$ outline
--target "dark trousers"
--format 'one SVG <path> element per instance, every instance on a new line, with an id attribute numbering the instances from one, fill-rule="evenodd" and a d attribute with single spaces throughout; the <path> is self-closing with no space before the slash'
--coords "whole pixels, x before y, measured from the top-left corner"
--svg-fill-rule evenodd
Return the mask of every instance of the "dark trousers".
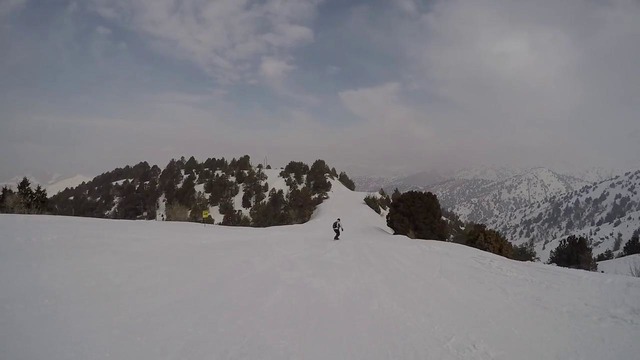
<path id="1" fill-rule="evenodd" d="M 339 240 L 340 232 L 340 230 L 338 229 L 334 229 L 334 230 L 336 234 L 334 238 L 334 240 Z"/>

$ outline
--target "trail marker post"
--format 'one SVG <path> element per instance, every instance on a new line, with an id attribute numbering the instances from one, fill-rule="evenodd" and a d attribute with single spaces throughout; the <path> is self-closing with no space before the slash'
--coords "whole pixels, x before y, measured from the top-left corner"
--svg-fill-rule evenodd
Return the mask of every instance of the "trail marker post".
<path id="1" fill-rule="evenodd" d="M 205 221 L 209 216 L 209 212 L 208 210 L 204 210 L 203 212 L 202 210 L 202 219 L 203 225 L 207 226 L 206 225 Z"/>

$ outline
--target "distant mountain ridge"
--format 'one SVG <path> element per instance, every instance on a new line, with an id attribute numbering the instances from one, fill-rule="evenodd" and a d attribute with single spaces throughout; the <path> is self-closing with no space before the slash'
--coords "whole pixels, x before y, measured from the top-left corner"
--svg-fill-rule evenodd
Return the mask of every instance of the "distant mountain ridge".
<path id="1" fill-rule="evenodd" d="M 632 171 L 616 176 L 609 170 L 594 168 L 579 172 L 591 179 L 604 179 L 594 182 L 540 167 L 529 169 L 489 169 L 465 170 L 454 174 L 452 178 L 433 184 L 418 184 L 414 181 L 405 181 L 408 177 L 388 181 L 383 187 L 388 191 L 397 188 L 402 191 L 416 190 L 432 192 L 437 195 L 442 207 L 456 214 L 465 222 L 483 223 L 499 231 L 516 244 L 521 244 L 531 241 L 542 261 L 546 261 L 551 250 L 555 248 L 560 240 L 570 235 L 584 235 L 592 241 L 594 256 L 610 249 L 616 254 L 620 253 L 622 244 L 640 231 L 640 171 Z"/>
<path id="2" fill-rule="evenodd" d="M 357 190 L 368 191 L 375 191 L 381 188 L 390 193 L 396 188 L 402 192 L 413 190 L 422 191 L 430 191 L 437 195 L 442 206 L 458 214 L 463 221 L 469 221 L 486 223 L 498 213 L 513 210 L 534 202 L 545 200 L 552 196 L 576 190 L 590 183 L 581 179 L 558 173 L 546 168 L 539 167 L 530 169 L 502 168 L 485 168 L 462 170 L 445 179 L 441 174 L 424 172 L 396 179 L 388 179 L 385 183 L 381 178 L 377 178 L 376 183 L 368 182 L 366 178 L 355 178 Z"/>
<path id="3" fill-rule="evenodd" d="M 513 211 L 529 204 L 543 201 L 557 195 L 566 193 L 582 187 L 589 183 L 566 175 L 562 175 L 545 168 L 535 168 L 520 174 L 510 177 L 504 180 L 495 181 L 482 179 L 458 179 L 446 181 L 426 188 L 436 194 L 440 200 L 442 205 L 460 216 L 461 220 L 469 222 L 484 223 L 488 224 L 498 215 Z"/>
<path id="4" fill-rule="evenodd" d="M 570 235 L 584 235 L 592 241 L 595 255 L 610 249 L 616 254 L 620 252 L 622 244 L 640 231 L 640 170 L 627 172 L 608 180 L 587 185 L 577 190 L 552 196 L 546 200 L 534 202 L 508 212 L 499 213 L 487 221 L 488 225 L 500 231 L 516 243 L 532 241 L 536 244 L 536 249 L 542 260 L 548 258 L 550 251 L 556 247 L 559 240 Z"/>
<path id="5" fill-rule="evenodd" d="M 18 184 L 25 176 L 33 186 L 40 185 L 47 191 L 47 195 L 50 197 L 67 188 L 72 188 L 76 187 L 84 182 L 88 182 L 92 180 L 91 177 L 79 174 L 65 178 L 58 174 L 53 175 L 49 181 L 42 181 L 31 175 L 27 175 L 22 177 L 15 177 L 3 183 L 0 183 L 0 187 L 7 186 L 10 188 L 15 189 Z"/>

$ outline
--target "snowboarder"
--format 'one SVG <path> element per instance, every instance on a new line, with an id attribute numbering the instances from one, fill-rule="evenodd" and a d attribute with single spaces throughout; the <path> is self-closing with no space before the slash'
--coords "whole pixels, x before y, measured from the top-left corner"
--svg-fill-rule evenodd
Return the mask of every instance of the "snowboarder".
<path id="1" fill-rule="evenodd" d="M 333 224 L 333 228 L 336 234 L 334 238 L 334 240 L 339 240 L 340 233 L 341 229 L 343 232 L 344 230 L 342 227 L 340 220 L 340 218 L 338 218 Z"/>

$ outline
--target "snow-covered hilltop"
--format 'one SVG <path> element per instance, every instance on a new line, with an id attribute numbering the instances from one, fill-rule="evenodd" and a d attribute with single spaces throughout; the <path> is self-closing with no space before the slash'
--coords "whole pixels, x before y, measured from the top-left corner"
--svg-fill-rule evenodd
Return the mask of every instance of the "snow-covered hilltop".
<path id="1" fill-rule="evenodd" d="M 132 221 L 46 216 L 0 215 L 0 348 L 7 359 L 240 359 L 591 359 L 633 359 L 640 351 L 640 303 L 640 281 L 636 278 L 560 268 L 536 263 L 521 263 L 453 243 L 417 240 L 391 235 L 382 218 L 363 204 L 364 193 L 352 192 L 333 179 L 328 196 L 306 224 L 255 229 L 176 222 Z M 331 223 L 340 216 L 346 229 L 340 241 L 332 241 Z"/>
<path id="2" fill-rule="evenodd" d="M 317 160 L 310 166 L 301 162 L 292 161 L 282 169 L 272 169 L 268 166 L 252 166 L 249 155 L 237 159 L 209 158 L 199 163 L 194 157 L 188 158 L 172 159 L 164 169 L 144 162 L 106 172 L 74 188 L 67 188 L 49 199 L 50 214 L 125 219 L 197 221 L 228 225 L 250 225 L 259 227 L 307 222 L 315 207 L 322 202 L 331 185 L 326 178 L 336 179 L 351 188 L 355 187 L 345 172 L 339 173 L 321 160 Z"/>

